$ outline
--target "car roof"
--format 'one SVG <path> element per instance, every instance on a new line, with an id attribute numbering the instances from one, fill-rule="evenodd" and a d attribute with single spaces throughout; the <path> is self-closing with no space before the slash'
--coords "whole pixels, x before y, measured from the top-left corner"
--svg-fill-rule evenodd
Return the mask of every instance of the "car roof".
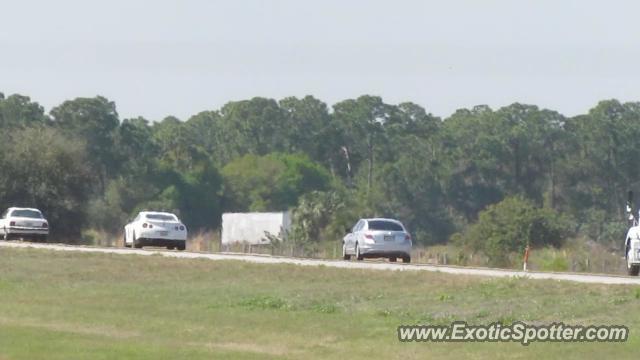
<path id="1" fill-rule="evenodd" d="M 172 213 L 166 212 L 147 211 L 146 211 L 141 211 L 140 214 L 143 215 L 171 215 L 177 217 L 177 215 Z"/>
<path id="2" fill-rule="evenodd" d="M 14 207 L 11 207 L 7 209 L 11 211 L 18 210 L 29 210 L 38 212 L 42 213 L 41 212 L 39 209 L 33 208 L 15 207 Z"/>
<path id="3" fill-rule="evenodd" d="M 393 222 L 397 223 L 402 224 L 399 220 L 388 218 L 366 218 L 361 220 L 370 221 L 386 221 Z"/>

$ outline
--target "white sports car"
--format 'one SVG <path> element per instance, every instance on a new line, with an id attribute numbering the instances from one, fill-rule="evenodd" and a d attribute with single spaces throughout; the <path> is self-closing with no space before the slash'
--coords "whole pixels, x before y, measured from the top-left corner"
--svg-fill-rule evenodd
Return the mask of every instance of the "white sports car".
<path id="1" fill-rule="evenodd" d="M 31 208 L 25 208 L 11 207 L 4 212 L 0 219 L 0 235 L 2 239 L 7 240 L 11 238 L 28 238 L 42 241 L 46 240 L 49 233 L 49 227 L 48 222 L 43 215 L 40 210 Z"/>
<path id="2" fill-rule="evenodd" d="M 186 246 L 187 232 L 187 228 L 178 218 L 175 214 L 163 212 L 156 212 L 144 211 L 139 213 L 133 221 L 125 226 L 124 231 L 124 247 L 130 247 L 141 248 L 144 246 L 160 246 L 172 249 L 185 250 Z"/>

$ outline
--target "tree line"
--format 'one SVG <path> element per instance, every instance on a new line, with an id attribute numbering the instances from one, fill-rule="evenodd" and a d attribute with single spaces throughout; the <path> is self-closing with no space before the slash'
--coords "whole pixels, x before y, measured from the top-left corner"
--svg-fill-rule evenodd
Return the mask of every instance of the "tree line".
<path id="1" fill-rule="evenodd" d="M 120 119 L 115 103 L 101 96 L 68 100 L 48 111 L 25 95 L 0 95 L 0 206 L 24 205 L 41 208 L 51 220 L 53 235 L 62 238 L 79 237 L 83 229 L 100 229 L 116 233 L 134 213 L 144 208 L 176 211 L 191 229 L 218 229 L 222 212 L 294 210 L 295 218 L 293 241 L 308 245 L 324 240 L 336 240 L 360 216 L 384 216 L 398 218 L 406 224 L 419 244 L 436 244 L 471 235 L 482 211 L 505 200 L 520 199 L 532 207 L 553 211 L 551 217 L 562 217 L 568 230 L 564 236 L 582 233 L 597 241 L 611 241 L 623 235 L 625 193 L 640 184 L 636 152 L 640 147 L 640 102 L 601 101 L 585 114 L 569 117 L 552 110 L 516 103 L 495 110 L 484 105 L 461 109 L 444 119 L 433 115 L 416 103 L 386 104 L 380 97 L 366 95 L 329 105 L 311 96 L 279 99 L 257 98 L 227 103 L 219 109 L 203 111 L 183 120 L 170 116 L 155 122 L 141 117 Z"/>

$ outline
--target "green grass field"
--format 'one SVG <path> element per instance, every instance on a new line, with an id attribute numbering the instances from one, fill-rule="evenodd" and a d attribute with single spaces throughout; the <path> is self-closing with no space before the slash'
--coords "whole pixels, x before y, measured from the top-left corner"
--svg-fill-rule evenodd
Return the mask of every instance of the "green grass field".
<path id="1" fill-rule="evenodd" d="M 493 279 L 424 272 L 396 272 L 303 267 L 288 265 L 263 265 L 232 261 L 189 260 L 149 256 L 74 253 L 2 248 L 0 252 L 0 359 L 133 359 L 290 358 L 294 359 L 397 358 L 407 359 L 452 358 L 500 359 L 505 358 L 561 358 L 568 359 L 600 358 L 635 359 L 640 348 L 640 287 L 595 285 L 520 279 Z M 399 343 L 395 327 L 402 324 L 449 323 L 454 320 L 464 320 L 476 324 L 521 320 L 532 323 L 623 324 L 630 328 L 630 340 L 625 343 L 535 343 L 525 347 L 516 343 Z"/>

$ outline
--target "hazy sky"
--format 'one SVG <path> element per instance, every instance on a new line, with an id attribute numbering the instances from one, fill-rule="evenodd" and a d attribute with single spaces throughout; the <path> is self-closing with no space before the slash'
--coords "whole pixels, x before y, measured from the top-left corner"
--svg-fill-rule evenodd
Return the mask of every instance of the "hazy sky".
<path id="1" fill-rule="evenodd" d="M 57 1 L 0 0 L 0 92 L 26 94 L 49 109 L 67 99 L 101 94 L 116 102 L 121 118 L 141 115 L 156 120 L 172 114 L 184 119 L 200 111 L 216 109 L 228 101 L 260 96 L 275 98 L 312 94 L 330 104 L 363 94 L 381 95 L 389 104 L 412 100 L 436 115 L 447 116 L 458 108 L 482 104 L 498 107 L 518 101 L 550 108 L 569 115 L 585 112 L 600 99 L 615 98 L 625 101 L 640 101 L 640 1 L 515 1 L 413 1 L 295 0 L 251 1 L 161 0 Z"/>

